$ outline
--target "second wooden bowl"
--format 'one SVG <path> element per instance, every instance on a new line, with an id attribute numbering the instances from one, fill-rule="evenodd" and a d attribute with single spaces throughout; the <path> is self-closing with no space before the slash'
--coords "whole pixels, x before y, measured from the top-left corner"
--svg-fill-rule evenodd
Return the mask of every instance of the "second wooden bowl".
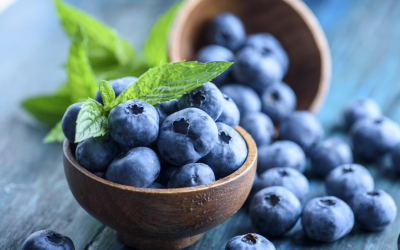
<path id="1" fill-rule="evenodd" d="M 201 234 L 221 224 L 238 211 L 245 201 L 251 189 L 256 171 L 257 149 L 254 141 L 246 131 L 239 126 L 235 128 L 241 135 L 247 144 L 248 154 L 246 161 L 236 172 L 224 178 L 208 184 L 193 187 L 170 189 L 159 189 L 139 188 L 117 184 L 106 180 L 88 171 L 77 162 L 70 148 L 70 143 L 66 139 L 63 146 L 64 158 L 64 168 L 67 181 L 70 189 L 77 202 L 91 215 L 102 223 L 116 231 L 117 238 L 123 243 L 136 249 L 151 250 L 169 250 L 180 249 L 190 246 L 200 238 Z"/>
<path id="2" fill-rule="evenodd" d="M 298 100 L 297 109 L 316 112 L 323 102 L 324 97 L 329 87 L 331 71 L 331 59 L 327 40 L 316 18 L 306 5 L 301 0 L 187 0 L 184 4 L 176 19 L 170 35 L 169 48 L 170 61 L 195 60 L 196 53 L 202 46 L 206 45 L 203 40 L 204 27 L 213 17 L 222 12 L 232 12 L 242 20 L 248 34 L 267 32 L 275 36 L 281 43 L 288 54 L 290 62 L 289 70 L 284 80 L 295 92 Z"/>

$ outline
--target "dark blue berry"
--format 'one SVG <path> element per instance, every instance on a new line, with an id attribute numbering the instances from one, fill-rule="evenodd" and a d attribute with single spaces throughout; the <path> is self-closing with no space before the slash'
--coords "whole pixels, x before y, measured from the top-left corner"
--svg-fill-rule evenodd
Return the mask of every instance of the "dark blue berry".
<path id="1" fill-rule="evenodd" d="M 222 92 L 230 97 L 235 103 L 242 117 L 245 113 L 253 112 L 256 112 L 261 111 L 261 102 L 260 98 L 256 92 L 251 88 L 247 86 L 239 84 L 228 84 L 221 87 L 221 92 Z"/>
<path id="2" fill-rule="evenodd" d="M 159 175 L 156 180 L 157 183 L 159 183 L 164 186 L 167 186 L 168 184 L 169 179 L 172 177 L 179 168 L 179 167 L 171 165 L 162 165 L 160 174 Z"/>
<path id="3" fill-rule="evenodd" d="M 215 181 L 215 176 L 212 170 L 208 165 L 201 163 L 191 163 L 183 166 L 178 169 L 173 176 L 169 179 L 167 188 L 172 188 L 189 187 L 201 185 L 213 182 Z"/>
<path id="4" fill-rule="evenodd" d="M 159 126 L 161 127 L 162 124 L 167 117 L 173 113 L 177 112 L 179 110 L 178 105 L 178 99 L 172 99 L 172 100 L 164 102 L 162 102 L 159 104 L 154 105 L 154 107 L 157 111 L 159 115 Z"/>
<path id="5" fill-rule="evenodd" d="M 251 113 L 247 113 L 243 115 L 240 122 L 240 126 L 244 128 L 252 137 L 258 146 L 267 145 L 271 143 L 273 138 L 274 130 L 274 126 L 271 120 L 268 116 L 263 113 L 259 112 L 253 112 Z"/>
<path id="6" fill-rule="evenodd" d="M 239 124 L 240 120 L 240 113 L 238 108 L 232 98 L 224 94 L 223 93 L 224 102 L 223 106 L 223 110 L 221 114 L 217 120 L 215 121 L 224 123 L 234 128 Z"/>
<path id="7" fill-rule="evenodd" d="M 137 81 L 138 78 L 136 77 L 128 76 L 130 77 L 125 77 L 118 79 L 108 81 L 109 83 L 112 87 L 114 91 L 115 95 L 115 97 L 117 97 L 128 87 L 132 84 Z M 95 96 L 95 100 L 103 105 L 103 100 L 99 92 L 100 91 L 97 91 Z"/>
<path id="8" fill-rule="evenodd" d="M 66 236 L 60 234 L 52 230 L 42 230 L 34 233 L 29 236 L 23 243 L 22 250 L 75 250 L 74 244 L 70 238 Z"/>
<path id="9" fill-rule="evenodd" d="M 69 106 L 64 115 L 61 122 L 61 126 L 64 134 L 70 143 L 74 143 L 75 141 L 76 127 L 76 123 L 80 108 L 83 103 L 79 102 L 80 103 L 75 103 Z"/>
<path id="10" fill-rule="evenodd" d="M 374 100 L 367 98 L 363 99 L 354 100 L 348 103 L 344 109 L 344 118 L 346 127 L 349 128 L 356 122 L 362 119 L 367 118 L 372 118 L 370 119 L 379 118 L 381 115 L 381 111 L 378 105 Z"/>
<path id="11" fill-rule="evenodd" d="M 225 250 L 274 250 L 276 249 L 272 243 L 264 237 L 261 235 L 253 233 L 248 233 L 248 234 L 236 236 L 231 239 L 227 244 L 225 248 Z"/>

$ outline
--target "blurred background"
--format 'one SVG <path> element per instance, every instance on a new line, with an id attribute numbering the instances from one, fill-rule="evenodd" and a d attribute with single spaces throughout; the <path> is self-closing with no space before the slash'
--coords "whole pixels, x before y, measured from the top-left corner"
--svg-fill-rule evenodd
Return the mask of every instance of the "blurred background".
<path id="1" fill-rule="evenodd" d="M 0 181 L 0 249 L 17 249 L 31 232 L 46 228 L 53 228 L 71 237 L 78 249 L 126 249 L 115 238 L 112 230 L 104 226 L 88 215 L 76 202 L 69 191 L 64 175 L 62 161 L 62 145 L 58 143 L 43 144 L 42 139 L 48 133 L 48 128 L 39 123 L 21 108 L 21 101 L 29 96 L 54 92 L 67 76 L 63 66 L 67 57 L 70 41 L 62 29 L 51 1 L 47 0 L 0 0 Z M 304 0 L 317 17 L 328 39 L 332 57 L 332 78 L 331 85 L 323 106 L 317 114 L 328 134 L 335 131 L 335 127 L 340 121 L 340 112 L 347 101 L 359 97 L 371 97 L 379 103 L 385 115 L 400 123 L 400 45 L 400 0 Z M 114 28 L 137 48 L 140 48 L 153 22 L 176 1 L 172 0 L 66 0 L 66 2 L 87 12 Z M 223 225 L 204 235 L 200 241 L 190 249 L 219 249 L 236 233 L 223 230 L 229 223 L 230 227 L 249 227 L 249 222 L 240 222 L 247 215 L 239 213 Z M 313 195 L 317 195 L 320 190 L 315 190 Z M 373 235 L 379 238 L 379 234 Z"/>

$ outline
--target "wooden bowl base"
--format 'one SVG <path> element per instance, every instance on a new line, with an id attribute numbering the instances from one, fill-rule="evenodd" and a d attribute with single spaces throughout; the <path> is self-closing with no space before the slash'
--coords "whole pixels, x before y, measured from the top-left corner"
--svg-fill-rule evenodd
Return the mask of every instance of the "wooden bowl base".
<path id="1" fill-rule="evenodd" d="M 191 237 L 169 240 L 165 240 L 149 239 L 137 237 L 131 234 L 127 234 L 116 231 L 115 232 L 117 239 L 126 245 L 139 250 L 177 250 L 185 248 L 197 242 L 201 238 L 202 234 L 196 235 Z"/>

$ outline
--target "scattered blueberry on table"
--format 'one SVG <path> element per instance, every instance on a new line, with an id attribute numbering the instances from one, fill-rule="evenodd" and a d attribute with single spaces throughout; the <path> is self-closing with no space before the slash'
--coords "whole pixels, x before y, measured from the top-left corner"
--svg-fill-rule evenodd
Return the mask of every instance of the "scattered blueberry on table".
<path id="1" fill-rule="evenodd" d="M 363 98 L 365 99 L 356 99 L 352 101 L 349 102 L 344 109 L 344 119 L 346 127 L 349 128 L 356 122 L 359 120 L 366 118 L 373 118 L 371 119 L 377 118 L 381 116 L 381 111 L 377 103 L 373 100 L 368 98 Z"/>
<path id="2" fill-rule="evenodd" d="M 52 230 L 42 230 L 34 233 L 29 236 L 23 243 L 22 250 L 75 250 L 74 244 L 70 238 Z"/>
<path id="3" fill-rule="evenodd" d="M 276 248 L 271 242 L 261 235 L 254 233 L 247 233 L 249 234 L 235 236 L 228 242 L 225 248 L 225 250 L 275 250 Z"/>

